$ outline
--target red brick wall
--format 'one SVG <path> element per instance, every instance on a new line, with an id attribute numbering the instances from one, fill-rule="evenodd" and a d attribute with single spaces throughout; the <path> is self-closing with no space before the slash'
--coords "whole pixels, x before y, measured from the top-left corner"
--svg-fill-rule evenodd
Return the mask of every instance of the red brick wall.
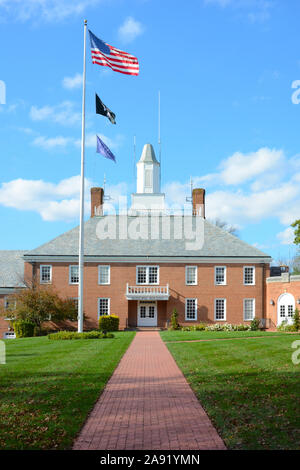
<path id="1" fill-rule="evenodd" d="M 227 264 L 227 286 L 214 286 L 214 264 L 204 264 L 198 265 L 198 286 L 185 286 L 185 264 L 160 264 L 160 285 L 170 284 L 170 298 L 168 302 L 158 301 L 158 326 L 164 326 L 166 321 L 171 315 L 173 308 L 177 309 L 180 323 L 188 325 L 194 322 L 185 322 L 185 298 L 198 298 L 198 317 L 197 322 L 214 322 L 214 298 L 227 298 L 227 316 L 226 321 L 232 323 L 243 323 L 243 298 L 256 298 L 256 317 L 263 317 L 264 301 L 265 278 L 268 273 L 268 266 L 256 265 L 256 284 L 252 286 L 243 286 L 243 264 Z M 120 328 L 125 328 L 128 324 L 128 318 L 131 325 L 135 326 L 136 322 L 137 302 L 126 300 L 126 284 L 136 285 L 136 265 L 129 263 L 111 263 L 111 285 L 103 286 L 98 285 L 98 263 L 89 263 L 84 270 L 84 308 L 87 318 L 85 328 L 97 328 L 97 302 L 99 297 L 110 297 L 110 311 L 120 317 Z M 69 263 L 52 263 L 52 286 L 64 297 L 78 297 L 78 286 L 69 284 Z M 29 264 L 24 271 L 29 274 L 33 271 Z M 39 266 L 37 266 L 37 280 L 40 280 Z"/>
<path id="2" fill-rule="evenodd" d="M 288 293 L 292 294 L 294 296 L 295 300 L 296 307 L 300 308 L 300 305 L 297 304 L 297 301 L 300 297 L 300 281 L 291 281 L 289 282 L 273 282 L 267 283 L 266 299 L 267 309 L 267 316 L 271 321 L 271 325 L 273 328 L 277 326 L 277 312 L 278 306 L 277 302 L 281 294 Z M 272 299 L 275 303 L 275 305 L 271 305 L 270 302 Z"/>

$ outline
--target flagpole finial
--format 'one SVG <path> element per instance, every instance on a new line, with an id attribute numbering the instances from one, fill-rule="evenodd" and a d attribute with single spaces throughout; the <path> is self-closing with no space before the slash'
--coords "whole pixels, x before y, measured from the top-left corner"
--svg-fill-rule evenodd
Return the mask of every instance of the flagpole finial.
<path id="1" fill-rule="evenodd" d="M 87 20 L 85 18 L 84 23 L 84 25 L 87 25 Z"/>

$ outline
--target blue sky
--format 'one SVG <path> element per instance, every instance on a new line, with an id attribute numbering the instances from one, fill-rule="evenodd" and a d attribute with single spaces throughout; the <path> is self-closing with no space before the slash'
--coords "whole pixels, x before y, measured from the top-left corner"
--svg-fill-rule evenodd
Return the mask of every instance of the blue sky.
<path id="1" fill-rule="evenodd" d="M 135 189 L 133 165 L 133 135 L 137 136 L 137 155 L 141 153 L 144 143 L 152 142 L 157 152 L 157 93 L 161 90 L 162 182 L 169 204 L 184 202 L 189 193 L 189 180 L 192 175 L 195 186 L 205 187 L 207 192 L 207 218 L 219 218 L 238 227 L 241 238 L 277 258 L 288 258 L 293 252 L 291 222 L 300 216 L 300 114 L 295 80 L 300 80 L 300 56 L 298 42 L 300 3 L 296 0 L 190 0 L 186 3 L 163 0 L 23 0 L 21 4 L 16 0 L 0 0 L 0 78 L 6 85 L 6 104 L 0 104 L 0 151 L 1 159 L 0 192 L 0 249 L 32 249 L 78 224 L 81 117 L 81 83 L 83 40 L 83 19 L 87 18 L 89 28 L 101 39 L 138 57 L 140 65 L 140 76 L 128 77 L 92 64 L 89 48 L 87 54 L 87 124 L 86 172 L 87 185 L 102 185 L 104 172 L 107 179 L 107 191 L 116 201 L 119 194 L 130 195 Z M 95 91 L 117 116 L 117 125 L 113 127 L 107 119 L 94 115 L 94 95 Z M 95 133 L 101 134 L 116 156 L 117 166 L 95 154 Z"/>

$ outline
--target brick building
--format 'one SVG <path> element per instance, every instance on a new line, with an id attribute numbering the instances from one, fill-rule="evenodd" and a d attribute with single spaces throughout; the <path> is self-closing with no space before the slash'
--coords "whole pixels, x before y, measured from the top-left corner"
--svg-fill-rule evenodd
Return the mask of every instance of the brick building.
<path id="1" fill-rule="evenodd" d="M 164 327 L 168 325 L 173 309 L 177 309 L 180 324 L 189 325 L 201 322 L 211 323 L 218 322 L 243 323 L 257 317 L 265 320 L 270 317 L 275 325 L 274 315 L 270 309 L 268 288 L 275 283 L 268 282 L 271 257 L 207 221 L 205 217 L 205 190 L 193 189 L 193 212 L 189 215 L 170 215 L 165 206 L 165 195 L 160 192 L 160 165 L 155 156 L 152 146 L 147 144 L 137 165 L 137 193 L 132 195 L 132 203 L 129 213 L 114 216 L 102 214 L 104 192 L 102 188 L 91 188 L 91 217 L 85 224 L 84 306 L 86 329 L 96 327 L 99 315 L 115 313 L 120 317 L 120 327 Z M 25 276 L 45 285 L 50 284 L 63 296 L 76 299 L 78 295 L 78 243 L 79 229 L 77 227 L 39 247 L 23 254 Z M 0 320 L 0 331 L 6 328 L 5 322 Z M 11 271 L 15 262 L 11 259 Z M 0 293 L 3 298 L 7 291 Z"/>

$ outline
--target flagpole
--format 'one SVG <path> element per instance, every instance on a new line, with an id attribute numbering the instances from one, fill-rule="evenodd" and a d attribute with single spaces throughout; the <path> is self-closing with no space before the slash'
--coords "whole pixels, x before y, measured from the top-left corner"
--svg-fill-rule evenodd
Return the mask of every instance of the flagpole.
<path id="1" fill-rule="evenodd" d="M 160 187 L 161 185 L 161 116 L 160 93 L 160 89 L 158 92 L 158 136 L 159 154 L 160 172 Z M 161 187 L 160 190 L 161 192 Z"/>
<path id="2" fill-rule="evenodd" d="M 82 125 L 81 148 L 81 172 L 80 195 L 80 218 L 79 241 L 79 271 L 78 300 L 78 332 L 83 332 L 83 295 L 84 291 L 83 287 L 84 267 L 84 168 L 85 146 L 85 105 L 86 71 L 86 38 L 87 20 L 84 20 L 84 44 L 83 67 L 83 83 L 82 106 Z"/>

